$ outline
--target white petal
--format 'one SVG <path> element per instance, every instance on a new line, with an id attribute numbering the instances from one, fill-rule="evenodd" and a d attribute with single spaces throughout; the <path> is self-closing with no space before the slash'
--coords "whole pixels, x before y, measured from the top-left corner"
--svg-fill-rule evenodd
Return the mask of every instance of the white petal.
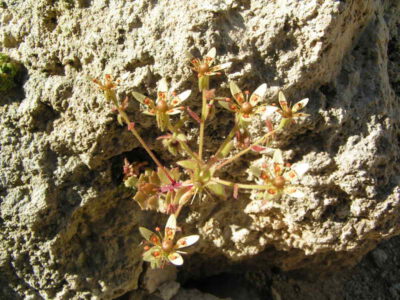
<path id="1" fill-rule="evenodd" d="M 263 83 L 265 84 L 260 85 L 253 93 L 250 98 L 250 103 L 252 106 L 256 106 L 258 103 L 264 99 L 267 89 L 267 84 Z"/>
<path id="2" fill-rule="evenodd" d="M 292 170 L 294 170 L 299 177 L 300 178 L 307 172 L 309 168 L 309 164 L 305 163 L 299 163 L 292 166 Z"/>
<path id="3" fill-rule="evenodd" d="M 276 149 L 273 155 L 273 160 L 275 163 L 282 164 L 284 163 L 282 155 L 282 151 L 280 149 Z"/>
<path id="4" fill-rule="evenodd" d="M 177 96 L 181 102 L 180 103 L 182 102 L 186 100 L 190 95 L 191 94 L 191 90 L 187 90 L 181 93 Z M 179 103 L 177 104 L 176 105 L 180 104 Z"/>
<path id="5" fill-rule="evenodd" d="M 298 174 L 292 169 L 289 171 L 284 173 L 283 178 L 284 176 L 285 180 L 289 181 L 290 182 L 294 181 L 299 178 Z"/>
<path id="6" fill-rule="evenodd" d="M 211 49 L 210 49 L 208 53 L 207 52 L 206 57 L 209 57 L 213 59 L 214 60 L 216 56 L 216 48 L 215 47 Z"/>
<path id="7" fill-rule="evenodd" d="M 177 265 L 179 266 L 183 264 L 183 262 L 184 262 L 182 257 L 179 253 L 175 252 L 172 253 L 168 255 L 168 259 L 172 264 Z"/>
<path id="8" fill-rule="evenodd" d="M 168 91 L 168 84 L 165 78 L 162 78 L 159 83 L 158 92 L 163 92 L 167 93 Z"/>
<path id="9" fill-rule="evenodd" d="M 210 69 L 214 72 L 225 69 L 229 68 L 231 66 L 231 62 L 227 62 L 227 63 L 220 64 L 215 66 Z"/>
<path id="10" fill-rule="evenodd" d="M 305 194 L 299 190 L 291 187 L 288 187 L 284 192 L 292 197 L 297 198 L 304 198 Z"/>
<path id="11" fill-rule="evenodd" d="M 172 108 L 174 109 L 169 110 L 166 112 L 168 116 L 169 115 L 175 115 L 180 113 L 183 111 L 179 108 Z"/>
<path id="12" fill-rule="evenodd" d="M 306 98 L 302 100 L 293 105 L 292 109 L 292 113 L 293 111 L 294 113 L 306 106 L 309 100 L 310 99 Z"/>
<path id="13" fill-rule="evenodd" d="M 171 214 L 166 224 L 165 229 L 165 238 L 168 239 L 173 240 L 174 236 L 175 236 L 176 228 L 176 218 L 174 214 Z"/>
<path id="14" fill-rule="evenodd" d="M 269 118 L 272 114 L 278 110 L 278 107 L 269 105 L 265 106 L 264 105 L 265 110 L 261 110 L 262 115 L 261 116 L 262 120 L 265 120 Z"/>
<path id="15" fill-rule="evenodd" d="M 191 246 L 192 245 L 196 243 L 199 239 L 200 238 L 199 235 L 192 235 L 184 237 L 180 239 L 179 239 L 176 243 L 178 249 Z"/>

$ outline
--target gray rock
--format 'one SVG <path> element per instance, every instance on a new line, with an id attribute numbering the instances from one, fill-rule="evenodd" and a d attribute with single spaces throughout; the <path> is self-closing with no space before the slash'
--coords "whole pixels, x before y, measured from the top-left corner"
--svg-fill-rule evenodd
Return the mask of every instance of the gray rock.
<path id="1" fill-rule="evenodd" d="M 237 81 L 239 86 L 251 90 L 265 82 L 271 87 L 268 91 L 268 101 L 276 101 L 277 91 L 281 88 L 292 102 L 305 97 L 311 98 L 306 110 L 312 117 L 300 121 L 281 137 L 277 146 L 287 149 L 283 155 L 291 162 L 308 162 L 312 169 L 301 181 L 308 195 L 301 201 L 287 197 L 263 211 L 245 210 L 252 200 L 243 192 L 238 199 L 216 203 L 195 202 L 181 224 L 185 232 L 198 232 L 202 235 L 196 256 L 185 258 L 188 262 L 181 271 L 187 276 L 207 276 L 223 271 L 222 256 L 229 262 L 253 258 L 289 270 L 303 268 L 333 270 L 340 267 L 353 265 L 378 243 L 400 233 L 399 143 L 399 120 L 400 70 L 398 25 L 400 12 L 399 4 L 392 1 L 286 1 L 238 0 L 224 1 L 129 1 L 9 0 L 0 10 L 0 51 L 23 63 L 26 69 L 25 83 L 11 95 L 0 95 L 0 167 L 0 282 L 4 299 L 113 299 L 139 287 L 139 279 L 142 269 L 139 226 L 162 226 L 166 218 L 140 210 L 132 198 L 132 193 L 120 184 L 122 160 L 125 153 L 143 160 L 138 144 L 126 129 L 118 126 L 110 107 L 91 80 L 109 73 L 122 80 L 118 92 L 121 97 L 135 90 L 155 96 L 157 80 L 165 76 L 177 91 L 196 88 L 196 80 L 185 58 L 187 51 L 198 56 L 212 47 L 217 47 L 219 62 L 233 62 L 226 72 L 228 79 Z M 152 119 L 139 113 L 137 104 L 132 100 L 127 111 L 162 160 L 171 163 L 171 156 L 154 140 L 159 134 Z M 207 155 L 216 149 L 221 141 L 213 138 L 223 132 L 232 116 L 221 110 L 207 128 L 213 135 L 206 140 Z M 236 180 L 243 180 L 247 164 L 257 156 L 249 157 L 222 171 L 220 178 L 230 173 Z M 252 135 L 255 139 L 262 130 L 262 121 L 253 123 Z M 199 97 L 194 92 L 188 104 L 198 109 Z"/>

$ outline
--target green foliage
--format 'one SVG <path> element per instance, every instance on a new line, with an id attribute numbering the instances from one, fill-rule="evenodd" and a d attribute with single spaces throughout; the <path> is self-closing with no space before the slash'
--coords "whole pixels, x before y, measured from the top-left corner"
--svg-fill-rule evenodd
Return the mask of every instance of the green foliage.
<path id="1" fill-rule="evenodd" d="M 2 53 L 0 53 L 0 92 L 6 92 L 15 87 L 16 85 L 16 80 L 21 68 L 19 63 L 18 63 L 13 60 L 8 56 Z"/>

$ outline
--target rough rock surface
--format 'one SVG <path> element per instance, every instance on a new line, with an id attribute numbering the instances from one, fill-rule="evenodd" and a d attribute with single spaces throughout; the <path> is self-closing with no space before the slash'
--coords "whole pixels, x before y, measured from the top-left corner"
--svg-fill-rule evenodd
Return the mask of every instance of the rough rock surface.
<path id="1" fill-rule="evenodd" d="M 274 101 L 279 87 L 291 99 L 311 98 L 307 111 L 311 116 L 290 129 L 279 141 L 288 162 L 310 162 L 311 170 L 302 181 L 308 197 L 303 201 L 286 198 L 260 211 L 245 193 L 237 200 L 197 203 L 185 212 L 185 232 L 200 232 L 202 239 L 196 254 L 188 258 L 179 278 L 186 280 L 221 273 L 236 261 L 250 268 L 276 266 L 288 270 L 303 268 L 328 271 L 356 263 L 379 242 L 400 232 L 399 150 L 400 42 L 399 32 L 400 4 L 395 1 L 319 1 L 206 0 L 186 1 L 27 0 L 23 1 L 5 0 L 0 3 L 0 51 L 23 63 L 25 70 L 25 80 L 22 86 L 0 97 L 1 143 L 0 202 L 0 296 L 5 299 L 112 299 L 138 288 L 143 266 L 140 259 L 138 225 L 152 227 L 159 225 L 160 215 L 140 211 L 131 198 L 131 192 L 121 185 L 121 169 L 123 157 L 139 160 L 148 159 L 127 130 L 118 126 L 108 104 L 90 80 L 110 73 L 121 79 L 120 96 L 128 95 L 133 90 L 155 95 L 157 81 L 165 76 L 177 90 L 196 89 L 196 82 L 185 58 L 188 51 L 197 56 L 216 46 L 220 62 L 231 61 L 232 65 L 226 72 L 229 78 L 250 91 L 265 81 L 269 85 L 268 98 Z M 171 157 L 154 141 L 158 133 L 152 119 L 139 114 L 132 100 L 128 112 L 138 122 L 148 141 L 164 161 L 171 162 Z M 230 116 L 221 110 L 209 127 L 208 150 L 215 150 L 222 135 L 227 133 Z M 249 155 L 220 174 L 243 180 L 247 164 L 257 157 Z M 198 108 L 195 93 L 189 103 Z M 256 135 L 261 124 L 254 124 Z"/>

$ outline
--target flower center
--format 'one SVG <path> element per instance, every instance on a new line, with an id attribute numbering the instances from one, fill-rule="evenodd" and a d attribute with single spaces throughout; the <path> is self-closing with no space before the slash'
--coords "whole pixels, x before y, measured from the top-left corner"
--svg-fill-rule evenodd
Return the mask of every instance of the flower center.
<path id="1" fill-rule="evenodd" d="M 252 109 L 253 109 L 252 105 L 248 102 L 244 102 L 241 107 L 241 109 L 242 113 L 247 114 L 248 114 L 252 113 Z"/>
<path id="2" fill-rule="evenodd" d="M 167 111 L 168 111 L 169 107 L 168 109 L 168 104 L 163 100 L 159 100 L 156 107 L 157 111 L 164 113 Z"/>
<path id="3" fill-rule="evenodd" d="M 203 74 L 209 71 L 209 65 L 207 63 L 203 63 L 201 64 L 200 64 L 198 68 L 199 72 L 199 73 Z"/>
<path id="4" fill-rule="evenodd" d="M 167 252 L 171 251 L 174 245 L 172 240 L 164 240 L 162 243 L 162 249 L 166 252 Z"/>
<path id="5" fill-rule="evenodd" d="M 283 176 L 277 176 L 273 181 L 273 185 L 279 189 L 283 188 L 285 184 L 285 180 Z"/>

